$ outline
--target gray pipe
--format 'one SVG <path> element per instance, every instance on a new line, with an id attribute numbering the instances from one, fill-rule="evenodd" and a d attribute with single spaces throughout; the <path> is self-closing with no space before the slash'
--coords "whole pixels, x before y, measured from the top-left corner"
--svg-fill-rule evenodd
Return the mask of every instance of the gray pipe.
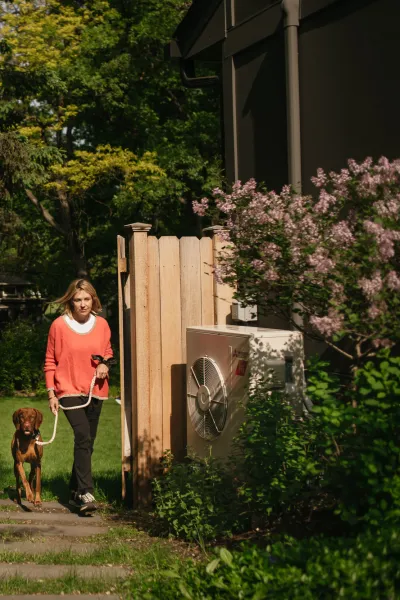
<path id="1" fill-rule="evenodd" d="M 299 72 L 298 47 L 298 30 L 300 22 L 300 0 L 283 0 L 281 5 L 284 13 L 286 76 L 287 132 L 289 183 L 300 195 L 302 191 L 301 150 L 300 119 L 300 95 Z M 294 329 L 302 329 L 304 322 L 302 317 L 295 312 L 292 312 L 292 320 L 294 324 Z"/>
<path id="2" fill-rule="evenodd" d="M 289 176 L 289 182 L 296 191 L 300 194 L 302 189 L 301 156 L 300 117 L 299 63 L 298 58 L 298 35 L 300 8 L 300 0 L 282 0 L 282 9 L 285 15 L 284 22 L 285 35 L 286 79 L 287 113 L 288 156 Z"/>

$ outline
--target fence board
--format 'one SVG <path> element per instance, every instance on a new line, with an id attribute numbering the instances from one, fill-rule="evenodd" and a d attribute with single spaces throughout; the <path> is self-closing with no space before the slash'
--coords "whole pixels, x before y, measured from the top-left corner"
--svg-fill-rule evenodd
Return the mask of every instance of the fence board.
<path id="1" fill-rule="evenodd" d="M 125 455 L 129 460 L 129 471 L 132 467 L 132 392 L 131 369 L 131 355 L 130 332 L 130 276 L 128 271 L 122 281 L 123 318 L 124 327 L 123 350 L 124 357 L 123 362 L 125 387 L 124 388 L 125 400 L 124 404 L 125 408 L 125 419 L 126 431 L 124 448 L 125 446 Z"/>
<path id="2" fill-rule="evenodd" d="M 160 266 L 159 243 L 158 239 L 154 235 L 148 238 L 148 270 L 149 276 L 148 299 L 149 321 L 149 341 L 150 363 L 150 410 L 151 440 L 152 446 L 151 450 L 153 467 L 155 467 L 157 459 L 161 457 L 163 450 L 163 401 L 162 378 L 161 335 L 161 309 L 160 286 Z"/>
<path id="3" fill-rule="evenodd" d="M 162 372 L 163 404 L 163 437 L 164 449 L 170 449 L 177 457 L 182 454 L 184 442 L 182 429 L 183 425 L 182 416 L 182 375 L 183 371 L 182 358 L 181 327 L 180 263 L 179 248 L 179 242 L 176 237 L 166 236 L 159 239 L 160 257 L 160 281 L 161 317 Z"/>
<path id="4" fill-rule="evenodd" d="M 133 224 L 130 246 L 131 303 L 132 392 L 132 428 L 134 479 L 134 504 L 146 505 L 150 498 L 150 442 L 151 438 L 150 423 L 149 390 L 149 366 L 150 362 L 149 349 L 148 304 L 148 277 L 147 230 L 143 230 L 140 224 Z"/>
<path id="5" fill-rule="evenodd" d="M 200 241 L 200 267 L 201 289 L 201 325 L 214 325 L 215 321 L 214 304 L 214 288 L 213 263 L 213 243 L 211 238 L 203 237 Z"/>
<path id="6" fill-rule="evenodd" d="M 135 223 L 125 227 L 130 231 L 129 262 L 125 255 L 125 244 L 123 238 L 118 237 L 118 277 L 121 366 L 121 414 L 123 475 L 132 465 L 133 477 L 133 499 L 135 505 L 146 506 L 150 498 L 150 481 L 163 450 L 170 449 L 177 459 L 184 458 L 186 443 L 186 397 L 185 392 L 186 326 L 230 323 L 230 308 L 233 290 L 214 281 L 213 265 L 218 262 L 218 253 L 225 244 L 218 235 L 219 227 L 210 228 L 213 238 L 189 238 L 163 237 L 159 240 L 148 234 L 150 224 Z M 123 481 L 123 494 L 126 494 L 126 482 Z"/>
<path id="7" fill-rule="evenodd" d="M 200 243 L 198 238 L 194 237 L 182 237 L 180 240 L 180 271 L 181 293 L 181 324 L 182 346 L 182 362 L 186 363 L 186 327 L 201 325 L 202 316 L 201 311 L 201 286 L 200 263 Z"/>
<path id="8" fill-rule="evenodd" d="M 124 282 L 127 270 L 126 259 L 125 238 L 117 235 L 118 292 L 119 331 L 120 365 L 120 372 L 121 428 L 122 492 L 122 498 L 125 499 L 127 490 L 126 483 L 126 474 L 131 468 L 131 441 L 130 402 L 127 404 L 126 383 L 127 372 L 125 360 L 126 354 L 125 349 L 126 343 L 125 334 L 126 328 L 124 327 L 125 317 L 124 294 Z M 128 396 L 130 400 L 130 394 Z"/>

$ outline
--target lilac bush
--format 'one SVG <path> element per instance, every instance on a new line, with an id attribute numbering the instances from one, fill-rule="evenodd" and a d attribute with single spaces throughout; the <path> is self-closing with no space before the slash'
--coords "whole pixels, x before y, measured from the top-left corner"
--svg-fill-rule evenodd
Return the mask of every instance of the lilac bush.
<path id="1" fill-rule="evenodd" d="M 364 359 L 381 347 L 390 346 L 400 339 L 400 275 L 399 252 L 400 230 L 400 160 L 390 161 L 383 157 L 376 163 L 369 157 L 361 164 L 349 159 L 348 167 L 340 171 L 327 173 L 320 169 L 312 180 L 317 192 L 311 196 L 299 195 L 287 185 L 279 192 L 261 190 L 253 179 L 243 184 L 238 180 L 229 194 L 218 188 L 213 191 L 213 203 L 224 219 L 226 246 L 215 275 L 226 282 L 238 285 L 238 297 L 247 304 L 256 304 L 267 313 L 273 313 L 292 321 L 296 312 L 303 323 L 297 326 L 310 336 L 324 340 L 354 361 Z M 193 205 L 195 212 L 201 216 L 212 210 L 206 198 Z"/>

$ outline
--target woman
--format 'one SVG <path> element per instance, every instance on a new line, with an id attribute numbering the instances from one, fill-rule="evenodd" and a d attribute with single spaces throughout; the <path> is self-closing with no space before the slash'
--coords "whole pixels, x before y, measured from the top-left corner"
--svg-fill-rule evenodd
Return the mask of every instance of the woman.
<path id="1" fill-rule="evenodd" d="M 49 333 L 44 369 L 50 409 L 56 415 L 60 402 L 63 407 L 82 405 L 87 402 L 90 385 L 95 371 L 96 379 L 91 402 L 87 407 L 64 412 L 74 432 L 74 459 L 70 481 L 71 497 L 69 503 L 78 508 L 81 513 L 88 513 L 96 510 L 91 469 L 91 457 L 103 401 L 108 396 L 108 363 L 113 355 L 110 342 L 111 332 L 106 320 L 96 314 L 102 310 L 100 301 L 94 288 L 89 282 L 83 279 L 77 279 L 70 284 L 65 294 L 56 301 L 63 307 L 63 314 L 52 323 Z M 95 360 L 92 355 L 98 355 Z"/>

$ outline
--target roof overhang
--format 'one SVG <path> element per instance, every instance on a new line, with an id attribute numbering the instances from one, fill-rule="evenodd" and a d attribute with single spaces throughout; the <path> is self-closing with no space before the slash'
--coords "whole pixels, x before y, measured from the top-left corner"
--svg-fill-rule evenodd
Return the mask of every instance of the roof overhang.
<path id="1" fill-rule="evenodd" d="M 185 17 L 176 30 L 167 50 L 168 57 L 172 59 L 198 59 L 206 61 L 221 61 L 224 55 L 229 55 L 236 51 L 238 46 L 238 41 L 249 37 L 247 45 L 255 43 L 260 39 L 264 39 L 275 32 L 283 16 L 281 0 L 265 0 L 265 7 L 245 20 L 230 27 L 225 12 L 226 0 L 194 0 Z M 339 2 L 345 3 L 349 0 L 300 0 L 300 19 L 302 20 Z M 357 3 L 349 3 L 349 10 L 354 10 Z M 225 40 L 227 47 L 222 52 L 222 45 Z M 363 0 L 367 2 L 377 0 Z"/>
<path id="2" fill-rule="evenodd" d="M 221 60 L 221 45 L 226 35 L 225 15 L 224 0 L 194 0 L 188 12 L 176 30 L 168 49 L 169 57 L 173 59 L 190 59 L 195 57 L 207 61 L 217 61 Z"/>

